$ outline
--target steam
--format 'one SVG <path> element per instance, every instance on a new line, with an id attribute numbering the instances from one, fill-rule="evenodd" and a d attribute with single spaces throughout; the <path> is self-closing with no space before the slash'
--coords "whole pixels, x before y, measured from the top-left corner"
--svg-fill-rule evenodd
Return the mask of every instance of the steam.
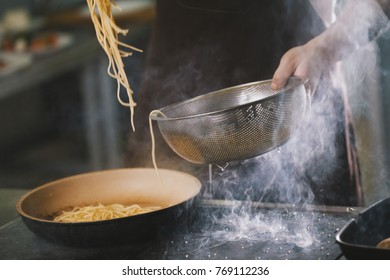
<path id="1" fill-rule="evenodd" d="M 378 112 L 380 103 L 377 98 L 371 105 L 367 101 L 367 95 L 373 100 L 372 96 L 379 93 L 368 91 L 364 93 L 358 92 L 358 86 L 352 87 L 346 85 L 361 85 L 363 81 L 373 83 L 378 92 L 378 76 L 370 71 L 376 67 L 376 61 L 371 60 L 361 54 L 346 57 L 343 63 L 351 63 L 352 67 L 338 66 L 331 78 L 325 77 L 317 91 L 310 109 L 296 134 L 284 145 L 259 157 L 239 162 L 233 162 L 221 167 L 211 165 L 210 172 L 207 166 L 194 166 L 177 157 L 173 162 L 163 155 L 159 157 L 163 148 L 156 149 L 159 167 L 180 169 L 193 174 L 202 180 L 205 186 L 203 198 L 238 202 L 232 206 L 230 211 L 212 216 L 210 222 L 205 223 L 204 230 L 197 241 L 199 245 L 194 251 L 221 246 L 226 243 L 246 240 L 247 242 L 272 241 L 278 244 L 291 244 L 303 248 L 309 248 L 318 244 L 320 236 L 313 223 L 315 216 L 287 210 L 281 216 L 279 211 L 259 212 L 243 203 L 264 202 L 274 202 L 292 205 L 321 204 L 348 205 L 353 192 L 344 179 L 348 177 L 348 162 L 342 160 L 345 156 L 345 128 L 353 123 L 345 123 L 344 104 L 346 96 L 352 103 L 352 116 L 356 118 L 356 109 L 371 107 L 360 115 L 372 121 L 374 114 Z M 167 93 L 164 100 L 184 100 L 197 94 L 201 94 L 222 88 L 217 80 L 210 84 L 213 78 L 203 76 L 201 72 L 196 71 L 196 58 L 188 59 L 188 53 L 184 51 L 170 60 L 187 61 L 181 68 L 167 74 L 155 67 L 147 72 L 150 92 L 161 90 Z M 370 51 L 373 58 L 376 50 L 372 44 L 366 45 L 374 38 L 386 34 L 388 27 L 388 21 L 379 7 L 368 6 L 366 1 L 349 1 L 356 11 L 358 26 L 348 25 L 354 27 L 346 32 L 357 50 L 363 48 L 365 52 Z M 377 127 L 371 126 L 372 133 L 356 135 L 356 137 L 371 137 L 377 139 L 383 138 Z M 377 156 L 383 153 L 383 143 L 378 140 L 376 151 L 369 156 Z M 384 166 L 378 163 L 375 173 L 384 173 Z M 149 109 L 159 108 L 169 104 L 153 103 Z M 209 50 L 211 58 L 216 56 L 212 45 Z M 188 72 L 192 75 L 192 84 L 188 85 Z M 153 84 L 162 80 L 167 82 L 163 84 Z M 143 155 L 143 160 L 150 159 L 148 155 Z M 296 223 L 286 223 L 287 219 Z M 193 49 L 189 53 L 197 53 Z M 363 154 L 358 150 L 359 157 Z M 179 99 L 176 93 L 181 93 Z"/>
<path id="2" fill-rule="evenodd" d="M 261 205 L 259 209 L 253 206 L 253 202 L 239 202 L 235 201 L 220 208 L 216 205 L 204 207 L 196 220 L 195 225 L 182 235 L 175 234 L 163 252 L 167 258 L 222 259 L 270 259 L 335 258 L 334 253 L 330 257 L 329 251 L 334 244 L 334 234 L 338 229 L 337 225 L 340 221 L 335 220 L 334 216 L 321 213 L 306 211 L 298 211 L 292 206 L 288 208 L 268 208 Z"/>
<path id="3" fill-rule="evenodd" d="M 380 120 L 378 114 L 381 110 L 378 96 L 380 89 L 375 55 L 376 49 L 371 41 L 375 38 L 386 35 L 388 28 L 388 20 L 379 8 L 370 6 L 365 2 L 360 6 L 353 3 L 354 9 L 360 8 L 357 14 L 359 18 L 356 26 L 348 31 L 355 43 L 356 54 L 348 57 L 343 61 L 355 66 L 342 68 L 338 66 L 327 83 L 322 83 L 316 94 L 316 99 L 298 133 L 287 143 L 281 147 L 257 158 L 237 163 L 232 163 L 225 168 L 213 168 L 209 188 L 204 197 L 217 197 L 222 199 L 266 202 L 271 201 L 295 204 L 314 204 L 319 197 L 324 197 L 324 201 L 333 201 L 338 205 L 344 205 L 345 201 L 338 200 L 336 196 L 349 194 L 334 187 L 344 188 L 338 178 L 332 178 L 343 168 L 337 160 L 343 152 L 338 147 L 345 144 L 340 139 L 346 119 L 342 111 L 347 97 L 354 105 L 352 113 L 355 118 L 347 121 L 347 127 L 353 124 L 357 114 L 356 109 L 361 107 L 370 108 L 359 115 L 378 125 L 370 127 L 372 134 L 356 135 L 356 137 L 366 137 L 378 145 L 367 147 L 372 150 L 372 154 L 368 156 L 359 150 L 359 156 L 367 157 L 361 161 L 366 164 L 375 161 L 376 170 L 374 172 L 378 178 L 385 178 L 383 151 L 382 136 L 380 130 Z M 296 227 L 288 228 L 285 220 L 278 215 L 256 213 L 242 206 L 237 206 L 229 213 L 213 219 L 214 226 L 221 229 L 210 232 L 204 246 L 219 246 L 225 242 L 233 242 L 241 240 L 255 241 L 273 240 L 283 243 L 293 243 L 300 247 L 307 248 L 318 242 L 312 218 L 305 217 L 296 212 L 288 218 L 300 220 Z M 371 89 L 363 93 L 357 89 L 365 82 L 371 85 Z M 334 102 L 334 94 L 340 94 L 341 98 Z M 327 190 L 326 182 L 334 188 Z M 367 61 L 367 53 L 374 58 Z M 361 145 L 361 140 L 357 138 L 357 144 Z M 374 192 L 384 193 L 376 188 Z M 363 178 L 364 183 L 370 179 Z M 348 84 L 357 86 L 344 86 Z M 372 101 L 364 104 L 368 100 Z M 371 160 L 366 159 L 371 156 Z"/>
<path id="4" fill-rule="evenodd" d="M 228 242 L 235 242 L 244 240 L 253 242 L 260 241 L 273 241 L 276 243 L 284 244 L 289 243 L 294 244 L 299 247 L 305 248 L 311 246 L 313 243 L 318 241 L 313 234 L 311 227 L 312 223 L 312 218 L 305 217 L 296 212 L 290 212 L 286 211 L 283 216 L 276 217 L 271 211 L 265 213 L 250 211 L 246 206 L 236 208 L 234 206 L 232 211 L 219 218 L 213 217 L 213 224 L 216 229 L 208 238 L 216 240 L 221 244 Z M 218 243 L 213 245 L 218 245 Z"/>
<path id="5" fill-rule="evenodd" d="M 357 22 L 346 33 L 349 37 L 348 41 L 353 41 L 356 51 L 346 56 L 342 62 L 338 64 L 332 74 L 332 81 L 337 87 L 341 88 L 345 97 L 349 102 L 351 113 L 351 121 L 355 126 L 357 134 L 356 143 L 359 160 L 361 166 L 362 182 L 365 192 L 366 205 L 369 205 L 384 197 L 388 196 L 390 192 L 386 188 L 388 177 L 385 161 L 386 147 L 385 138 L 383 131 L 385 126 L 382 118 L 383 114 L 380 79 L 379 56 L 379 51 L 375 39 L 388 38 L 390 29 L 389 20 L 378 5 L 376 1 L 365 0 L 363 1 L 350 1 L 346 5 L 345 9 L 349 9 L 356 16 L 352 18 Z"/>
<path id="6" fill-rule="evenodd" d="M 346 153 L 340 146 L 346 145 L 345 140 L 341 135 L 349 137 L 358 144 L 358 154 L 364 164 L 371 162 L 376 166 L 373 177 L 385 178 L 383 151 L 383 137 L 381 133 L 380 104 L 379 94 L 380 90 L 375 45 L 372 41 L 376 37 L 388 35 L 389 21 L 380 8 L 371 1 L 348 1 L 345 8 L 356 15 L 348 20 L 342 19 L 346 29 L 345 33 L 348 37 L 348 42 L 354 44 L 355 53 L 345 57 L 341 71 L 339 66 L 333 71 L 331 79 L 323 81 L 316 93 L 315 99 L 298 133 L 288 143 L 277 149 L 257 158 L 237 163 L 233 163 L 223 171 L 214 170 L 212 191 L 217 193 L 225 192 L 223 199 L 249 199 L 257 201 L 280 201 L 284 203 L 318 203 L 318 197 L 322 197 L 319 202 L 333 201 L 334 204 L 343 205 L 349 202 L 336 198 L 342 195 L 347 196 L 355 190 L 343 191 L 338 188 L 348 188 L 340 178 L 334 178 L 345 166 L 341 159 Z M 358 135 L 350 135 L 342 129 L 355 125 L 354 121 L 361 123 L 367 121 L 371 123 L 367 126 L 371 133 L 366 134 L 358 127 L 357 131 Z M 366 139 L 370 142 L 369 147 L 363 147 L 362 138 Z M 349 113 L 349 100 L 354 105 Z M 363 178 L 363 182 L 368 182 L 370 178 Z M 372 154 L 367 154 L 367 149 L 371 149 Z M 351 112 L 353 119 L 347 119 Z M 364 174 L 364 169 L 370 166 L 362 166 Z M 327 181 L 330 188 L 325 187 Z M 331 195 L 332 191 L 337 194 Z"/>

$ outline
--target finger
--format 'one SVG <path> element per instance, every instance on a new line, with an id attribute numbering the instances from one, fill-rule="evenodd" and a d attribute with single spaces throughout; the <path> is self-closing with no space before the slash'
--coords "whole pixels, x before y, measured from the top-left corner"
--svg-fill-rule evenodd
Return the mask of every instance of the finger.
<path id="1" fill-rule="evenodd" d="M 295 72 L 296 68 L 294 61 L 290 59 L 286 59 L 282 58 L 280 63 L 278 67 L 273 76 L 271 87 L 274 91 L 281 88 L 286 84 L 289 77 Z"/>

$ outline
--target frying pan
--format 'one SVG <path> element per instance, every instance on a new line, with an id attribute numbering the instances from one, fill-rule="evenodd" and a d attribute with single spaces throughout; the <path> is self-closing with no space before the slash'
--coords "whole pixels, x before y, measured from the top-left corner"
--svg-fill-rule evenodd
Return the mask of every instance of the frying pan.
<path id="1" fill-rule="evenodd" d="M 174 226 L 186 219 L 187 214 L 201 188 L 201 182 L 191 175 L 173 170 L 159 169 L 160 178 L 154 169 L 142 168 L 116 169 L 88 173 L 72 176 L 45 184 L 23 195 L 16 204 L 16 208 L 26 226 L 36 235 L 49 241 L 68 246 L 90 247 L 142 241 L 148 239 L 156 237 L 162 232 L 171 230 Z M 70 207 L 94 204 L 96 203 L 109 204 L 115 203 L 128 204 L 141 204 L 158 205 L 164 207 L 159 210 L 134 216 L 101 221 L 69 223 L 55 222 L 50 218 L 53 214 Z"/>
<path id="2" fill-rule="evenodd" d="M 390 249 L 377 248 L 376 245 L 383 240 L 390 237 L 390 198 L 387 198 L 376 203 L 369 207 L 347 223 L 336 235 L 336 240 L 340 247 L 344 255 L 348 259 L 358 259 L 362 260 L 377 259 L 390 259 Z"/>

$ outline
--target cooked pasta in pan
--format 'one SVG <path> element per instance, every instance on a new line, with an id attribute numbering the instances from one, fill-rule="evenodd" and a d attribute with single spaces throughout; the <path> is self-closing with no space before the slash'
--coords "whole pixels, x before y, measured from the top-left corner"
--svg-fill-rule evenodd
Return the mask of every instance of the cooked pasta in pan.
<path id="1" fill-rule="evenodd" d="M 105 220 L 132 216 L 136 215 L 151 212 L 163 208 L 159 206 L 143 206 L 142 208 L 139 204 L 134 204 L 127 206 L 120 204 L 114 204 L 104 205 L 99 203 L 95 205 L 91 205 L 76 207 L 68 211 L 63 211 L 59 214 L 54 217 L 53 221 L 58 222 L 65 222 L 69 223 L 76 222 L 87 222 Z"/>

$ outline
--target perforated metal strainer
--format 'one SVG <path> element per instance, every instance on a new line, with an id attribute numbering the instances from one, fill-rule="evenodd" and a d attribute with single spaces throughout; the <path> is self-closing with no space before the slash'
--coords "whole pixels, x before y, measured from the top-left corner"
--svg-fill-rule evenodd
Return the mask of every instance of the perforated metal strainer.
<path id="1" fill-rule="evenodd" d="M 271 90 L 271 80 L 248 83 L 220 90 L 203 95 L 178 103 L 173 104 L 152 112 L 150 116 L 153 120 L 157 121 L 160 132 L 171 149 L 184 159 L 195 164 L 214 164 L 246 159 L 261 155 L 285 143 L 298 128 L 310 103 L 309 94 L 304 87 L 308 80 L 294 76 L 289 79 L 285 87 L 277 91 Z"/>

